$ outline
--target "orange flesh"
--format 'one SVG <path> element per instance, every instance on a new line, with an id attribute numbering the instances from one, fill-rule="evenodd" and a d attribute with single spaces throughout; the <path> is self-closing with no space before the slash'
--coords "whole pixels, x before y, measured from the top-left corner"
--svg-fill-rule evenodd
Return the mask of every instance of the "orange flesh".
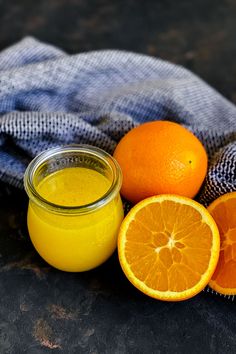
<path id="1" fill-rule="evenodd" d="M 125 255 L 128 264 L 135 277 L 141 281 L 147 286 L 152 289 L 160 291 L 166 291 L 181 292 L 193 287 L 199 282 L 202 276 L 208 269 L 211 256 L 212 240 L 212 231 L 208 225 L 203 221 L 200 213 L 192 207 L 188 205 L 183 205 L 170 200 L 159 202 L 149 204 L 136 213 L 126 232 Z"/>
<path id="2" fill-rule="evenodd" d="M 219 204 L 212 210 L 211 209 L 211 214 L 215 220 L 219 229 L 220 234 L 221 244 L 220 256 L 219 261 L 212 279 L 219 287 L 233 289 L 233 287 L 236 291 L 236 195 L 235 198 L 229 199 Z"/>

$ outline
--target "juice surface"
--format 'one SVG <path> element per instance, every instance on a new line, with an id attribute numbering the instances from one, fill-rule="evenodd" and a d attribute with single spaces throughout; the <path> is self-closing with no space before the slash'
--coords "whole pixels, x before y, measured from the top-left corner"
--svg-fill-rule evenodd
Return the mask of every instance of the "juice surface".
<path id="1" fill-rule="evenodd" d="M 37 188 L 38 193 L 48 201 L 58 205 L 67 206 L 79 206 L 88 204 L 93 202 L 101 198 L 109 189 L 112 183 L 106 177 L 102 175 L 97 171 L 85 168 L 73 167 L 71 168 L 67 168 L 53 173 L 40 182 Z"/>
<path id="2" fill-rule="evenodd" d="M 107 204 L 96 210 L 87 214 L 65 215 L 58 214 L 41 207 L 30 200 L 28 212 L 28 226 L 31 239 L 36 249 L 43 258 L 50 264 L 59 269 L 67 271 L 83 271 L 91 269 L 104 262 L 114 251 L 116 247 L 118 229 L 123 218 L 123 210 L 121 200 L 119 194 Z M 107 178 L 96 171 L 90 169 L 78 167 L 64 169 L 54 173 L 42 180 L 36 188 L 39 194 L 44 198 L 52 203 L 67 206 L 75 206 L 84 205 L 95 201 L 100 198 L 109 190 L 111 183 Z"/>

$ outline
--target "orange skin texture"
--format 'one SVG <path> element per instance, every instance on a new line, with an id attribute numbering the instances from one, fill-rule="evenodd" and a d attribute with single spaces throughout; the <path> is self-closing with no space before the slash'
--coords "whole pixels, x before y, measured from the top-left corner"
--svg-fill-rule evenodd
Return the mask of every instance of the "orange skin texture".
<path id="1" fill-rule="evenodd" d="M 207 173 L 207 154 L 202 144 L 195 135 L 179 124 L 167 121 L 153 121 L 138 126 L 127 133 L 119 142 L 114 152 L 114 156 L 118 162 L 122 170 L 123 176 L 123 182 L 121 190 L 121 194 L 128 200 L 135 203 L 153 195 L 171 193 L 191 198 L 197 194 Z"/>

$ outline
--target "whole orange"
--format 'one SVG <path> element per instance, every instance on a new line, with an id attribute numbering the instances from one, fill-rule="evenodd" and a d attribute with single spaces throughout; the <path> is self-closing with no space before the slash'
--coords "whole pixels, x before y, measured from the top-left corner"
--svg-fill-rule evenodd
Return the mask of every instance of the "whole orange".
<path id="1" fill-rule="evenodd" d="M 185 128 L 177 123 L 166 121 L 153 121 L 138 126 L 127 133 L 118 144 L 113 155 L 119 163 L 123 173 L 123 182 L 121 192 L 124 197 L 131 202 L 136 203 L 143 199 L 153 195 L 170 193 L 184 196 L 192 198 L 197 194 L 206 175 L 207 169 L 207 154 L 202 144 L 196 136 Z"/>

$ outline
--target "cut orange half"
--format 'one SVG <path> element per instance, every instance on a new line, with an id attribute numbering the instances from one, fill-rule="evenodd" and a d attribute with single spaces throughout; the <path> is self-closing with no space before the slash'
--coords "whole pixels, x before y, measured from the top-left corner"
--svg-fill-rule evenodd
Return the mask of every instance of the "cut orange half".
<path id="1" fill-rule="evenodd" d="M 144 200 L 139 203 L 128 213 L 121 226 L 118 239 L 118 253 L 121 266 L 125 274 L 132 284 L 145 294 L 157 299 L 169 301 L 178 301 L 190 298 L 200 292 L 208 283 L 212 276 L 217 264 L 220 248 L 220 239 L 218 229 L 214 220 L 207 210 L 200 204 L 188 198 L 175 195 L 159 195 Z"/>
<path id="2" fill-rule="evenodd" d="M 220 253 L 219 261 L 214 274 L 209 284 L 212 289 L 220 293 L 228 295 L 236 295 L 236 192 L 232 192 L 224 195 L 215 200 L 208 208 L 209 211 L 215 220 L 219 230 L 221 242 Z"/>

